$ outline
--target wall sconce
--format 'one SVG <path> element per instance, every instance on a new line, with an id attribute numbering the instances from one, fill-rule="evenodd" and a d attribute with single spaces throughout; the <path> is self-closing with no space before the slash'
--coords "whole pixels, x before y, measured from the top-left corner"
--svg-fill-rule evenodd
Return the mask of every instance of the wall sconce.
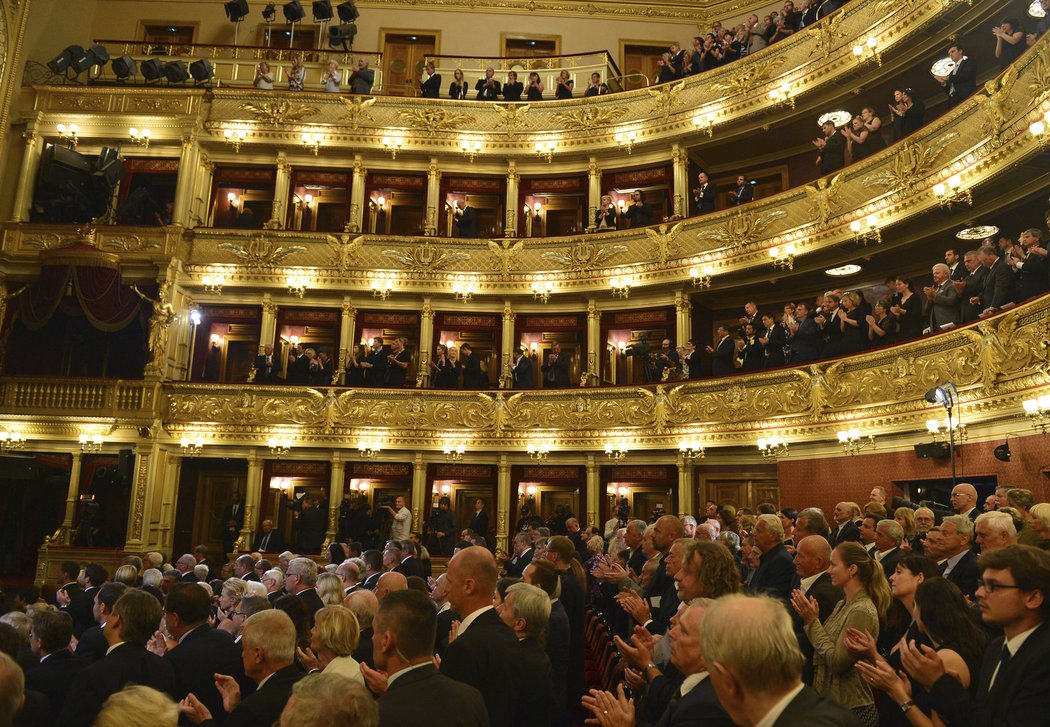
<path id="1" fill-rule="evenodd" d="M 1050 423 L 1050 395 L 1044 395 L 1039 397 L 1023 401 L 1022 404 L 1026 415 L 1032 423 L 1033 428 L 1040 430 L 1044 435 Z"/>
<path id="2" fill-rule="evenodd" d="M 768 95 L 772 103 L 774 109 L 786 106 L 794 109 L 796 104 L 795 99 L 791 92 L 790 83 L 784 82 L 777 87 L 770 90 Z"/>
<path id="3" fill-rule="evenodd" d="M 209 293 L 213 293 L 217 295 L 221 295 L 222 289 L 225 283 L 225 277 L 221 274 L 205 274 L 202 278 L 202 286 L 205 292 Z"/>
<path id="4" fill-rule="evenodd" d="M 454 445 L 450 443 L 445 443 L 443 446 L 443 452 L 447 462 L 458 462 L 463 459 L 465 451 L 465 445 L 461 444 Z"/>
<path id="5" fill-rule="evenodd" d="M 303 132 L 301 136 L 301 140 L 304 146 L 316 156 L 319 154 L 319 151 L 323 142 L 323 138 L 322 134 L 314 132 Z"/>
<path id="6" fill-rule="evenodd" d="M 299 274 L 288 274 L 286 281 L 289 294 L 294 295 L 299 298 L 303 298 L 309 283 L 307 276 Z"/>
<path id="7" fill-rule="evenodd" d="M 67 125 L 59 122 L 56 127 L 57 134 L 60 140 L 66 143 L 69 149 L 75 149 L 79 142 L 78 133 L 78 126 L 74 124 Z"/>
<path id="8" fill-rule="evenodd" d="M 193 309 L 189 311 L 188 317 L 191 324 L 195 326 L 199 326 L 202 320 L 201 312 L 197 309 Z"/>
<path id="9" fill-rule="evenodd" d="M 129 129 L 129 137 L 132 142 L 145 148 L 148 148 L 151 138 L 151 132 L 148 128 L 138 129 L 133 127 Z"/>
<path id="10" fill-rule="evenodd" d="M 759 439 L 757 445 L 759 450 L 765 458 L 774 458 L 788 455 L 788 443 L 774 436 L 768 439 Z"/>
<path id="11" fill-rule="evenodd" d="M 637 137 L 637 132 L 633 130 L 625 132 L 619 132 L 615 133 L 614 138 L 621 149 L 625 150 L 630 155 L 632 152 L 635 141 Z"/>
<path id="12" fill-rule="evenodd" d="M 473 276 L 458 275 L 452 286 L 453 292 L 457 301 L 466 303 L 470 301 L 477 290 L 477 278 Z"/>
<path id="13" fill-rule="evenodd" d="M 622 357 L 626 352 L 627 342 L 622 340 L 616 343 L 616 347 L 618 352 Z"/>
<path id="14" fill-rule="evenodd" d="M 867 448 L 875 449 L 875 439 L 874 435 L 862 436 L 858 428 L 851 428 L 847 430 L 837 432 L 837 437 L 842 447 L 843 452 L 852 456 L 858 454 L 862 449 Z"/>
<path id="15" fill-rule="evenodd" d="M 535 151 L 538 157 L 543 158 L 549 163 L 551 162 L 556 148 L 556 142 L 553 140 L 549 140 L 545 142 L 539 141 L 535 142 Z"/>
<path id="16" fill-rule="evenodd" d="M 712 265 L 706 265 L 701 269 L 694 267 L 689 269 L 689 273 L 691 280 L 693 286 L 699 288 L 708 288 L 712 285 L 713 269 Z"/>
<path id="17" fill-rule="evenodd" d="M 973 202 L 972 194 L 969 189 L 965 190 L 961 190 L 962 179 L 960 175 L 956 174 L 948 178 L 947 183 L 939 183 L 933 186 L 933 191 L 938 200 L 938 203 L 941 208 L 946 208 L 950 209 L 954 204 L 972 206 Z"/>
<path id="18" fill-rule="evenodd" d="M 631 288 L 635 281 L 633 275 L 614 276 L 610 281 L 612 296 L 620 298 L 627 299 L 630 294 Z"/>
<path id="19" fill-rule="evenodd" d="M 212 345 L 217 346 L 222 343 L 222 336 L 217 333 L 211 333 L 209 340 Z"/>
<path id="20" fill-rule="evenodd" d="M 697 440 L 683 440 L 679 442 L 679 452 L 684 460 L 689 461 L 699 459 L 703 459 L 705 455 L 705 450 L 701 443 Z"/>
<path id="21" fill-rule="evenodd" d="M 949 418 L 943 420 L 930 419 L 926 421 L 926 426 L 935 443 L 949 436 Z M 958 441 L 966 441 L 967 437 L 966 425 L 962 423 L 956 418 L 950 419 L 950 427 L 952 438 Z"/>
<path id="22" fill-rule="evenodd" d="M 372 201 L 375 208 L 379 211 L 385 211 L 386 199 L 384 196 L 379 196 Z"/>
<path id="23" fill-rule="evenodd" d="M 307 193 L 300 197 L 296 194 L 295 197 L 295 207 L 304 207 L 308 209 L 313 209 L 315 200 L 314 195 Z"/>
<path id="24" fill-rule="evenodd" d="M 201 455 L 204 444 L 204 437 L 198 434 L 192 437 L 182 437 L 180 440 L 180 450 L 183 456 L 194 457 Z"/>
<path id="25" fill-rule="evenodd" d="M 522 485 L 519 485 L 519 489 L 518 498 L 519 506 L 525 504 L 530 499 L 534 499 L 537 493 L 537 488 L 533 485 L 526 486 Z"/>
<path id="26" fill-rule="evenodd" d="M 528 455 L 532 460 L 540 462 L 547 461 L 550 453 L 550 445 L 547 443 L 542 443 L 538 445 L 528 444 L 526 450 Z"/>
<path id="27" fill-rule="evenodd" d="M 707 114 L 699 114 L 693 117 L 692 122 L 696 130 L 700 133 L 704 133 L 709 137 L 713 137 L 713 127 L 714 115 L 712 112 Z"/>
<path id="28" fill-rule="evenodd" d="M 616 443 L 606 442 L 604 450 L 607 457 L 614 461 L 619 461 L 625 459 L 629 452 L 629 449 L 626 443 L 622 441 Z"/>
<path id="29" fill-rule="evenodd" d="M 532 341 L 528 346 L 530 354 L 533 358 L 537 355 L 538 351 L 538 344 L 536 341 Z"/>
<path id="30" fill-rule="evenodd" d="M 1050 137 L 1046 133 L 1048 126 L 1050 126 L 1050 111 L 1047 111 L 1042 118 L 1030 124 L 1029 129 L 1030 133 L 1038 139 L 1041 145 L 1050 141 Z"/>
<path id="31" fill-rule="evenodd" d="M 397 154 L 402 149 L 404 142 L 404 138 L 397 136 L 384 136 L 382 144 L 384 148 L 391 153 L 392 160 L 396 160 Z"/>
<path id="32" fill-rule="evenodd" d="M 225 141 L 231 145 L 234 149 L 236 154 L 239 152 L 242 143 L 246 140 L 248 133 L 246 129 L 232 129 L 228 128 L 224 130 L 223 134 Z"/>
<path id="33" fill-rule="evenodd" d="M 292 491 L 292 482 L 290 478 L 276 477 L 270 479 L 270 488 L 278 491 L 283 495 L 287 496 Z"/>
<path id="34" fill-rule="evenodd" d="M 775 269 L 793 270 L 795 251 L 795 247 L 792 243 L 788 243 L 782 250 L 778 247 L 773 247 L 769 249 L 769 254 Z"/>
<path id="35" fill-rule="evenodd" d="M 22 434 L 18 432 L 13 432 L 2 430 L 0 433 L 0 451 L 18 450 L 24 448 L 26 440 Z"/>
<path id="36" fill-rule="evenodd" d="M 289 438 L 270 437 L 267 442 L 271 455 L 280 457 L 286 455 L 290 450 L 292 443 Z"/>
<path id="37" fill-rule="evenodd" d="M 554 287 L 554 283 L 551 279 L 537 276 L 531 283 L 531 288 L 534 300 L 538 300 L 546 304 L 550 299 Z"/>
<path id="38" fill-rule="evenodd" d="M 298 346 L 301 339 L 297 336 L 293 335 L 289 337 L 289 342 L 294 346 Z M 361 342 L 367 345 L 366 340 Z"/>
<path id="39" fill-rule="evenodd" d="M 877 50 L 878 40 L 873 36 L 869 36 L 864 43 L 855 45 L 852 50 L 854 56 L 862 63 L 867 61 L 874 60 L 880 68 L 882 64 L 881 56 Z"/>
<path id="40" fill-rule="evenodd" d="M 230 208 L 235 211 L 240 205 L 241 201 L 235 192 L 230 192 L 227 194 L 227 198 Z"/>
<path id="41" fill-rule="evenodd" d="M 381 300 L 385 300 L 390 296 L 394 282 L 394 274 L 377 272 L 371 279 L 370 284 L 373 296 Z"/>
<path id="42" fill-rule="evenodd" d="M 472 140 L 465 138 L 460 140 L 460 147 L 463 154 L 469 158 L 470 162 L 474 162 L 476 155 L 480 153 L 482 148 L 482 142 L 479 140 Z"/>
<path id="43" fill-rule="evenodd" d="M 853 233 L 854 241 L 865 245 L 871 242 L 878 244 L 882 242 L 881 235 L 881 231 L 878 225 L 878 218 L 874 215 L 869 215 L 861 221 L 860 219 L 854 220 L 850 223 L 850 228 Z"/>
<path id="44" fill-rule="evenodd" d="M 94 434 L 90 435 L 86 433 L 80 433 L 78 439 L 82 452 L 87 453 L 97 453 L 101 451 L 104 443 L 104 439 L 102 435 L 98 434 Z"/>
<path id="45" fill-rule="evenodd" d="M 381 446 L 379 442 L 373 440 L 367 441 L 363 440 L 358 442 L 357 446 L 359 455 L 367 459 L 375 459 L 381 451 Z"/>

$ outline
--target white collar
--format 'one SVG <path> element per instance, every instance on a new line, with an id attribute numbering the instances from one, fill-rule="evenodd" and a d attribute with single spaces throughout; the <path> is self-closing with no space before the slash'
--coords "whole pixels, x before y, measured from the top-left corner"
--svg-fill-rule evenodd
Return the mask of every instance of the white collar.
<path id="1" fill-rule="evenodd" d="M 706 670 L 686 676 L 680 688 L 680 693 L 683 698 L 685 696 L 710 675 Z"/>
<path id="2" fill-rule="evenodd" d="M 126 642 L 120 641 L 108 647 L 106 654 L 107 656 L 113 651 L 124 644 Z"/>
<path id="3" fill-rule="evenodd" d="M 804 688 L 804 684 L 800 683 L 797 686 L 787 693 L 772 707 L 760 721 L 756 723 L 755 727 L 772 727 L 780 716 L 790 704 Z"/>
<path id="4" fill-rule="evenodd" d="M 809 590 L 813 585 L 825 572 L 822 572 L 815 575 L 800 579 L 800 589 L 804 594 L 808 594 Z"/>
<path id="5" fill-rule="evenodd" d="M 451 610 L 451 605 L 447 600 L 437 611 L 438 614 L 442 613 L 446 611 Z"/>
<path id="6" fill-rule="evenodd" d="M 425 666 L 434 664 L 432 660 L 427 660 L 414 665 L 409 666 L 394 673 L 389 675 L 387 685 L 388 687 L 393 684 L 396 679 L 407 673 Z"/>
<path id="7" fill-rule="evenodd" d="M 458 629 L 457 636 L 462 636 L 466 630 L 474 621 L 477 617 L 487 611 L 494 610 L 493 605 L 489 605 L 476 610 L 462 620 Z"/>
<path id="8" fill-rule="evenodd" d="M 1018 651 L 1031 634 L 1041 625 L 1041 623 L 1009 639 L 1005 640 L 1004 644 L 1012 656 L 1016 655 Z"/>

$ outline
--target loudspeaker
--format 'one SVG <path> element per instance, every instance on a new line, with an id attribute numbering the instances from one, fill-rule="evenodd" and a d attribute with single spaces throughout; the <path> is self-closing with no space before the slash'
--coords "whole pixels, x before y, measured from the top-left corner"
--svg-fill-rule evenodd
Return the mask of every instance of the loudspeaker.
<path id="1" fill-rule="evenodd" d="M 944 443 L 928 443 L 914 445 L 915 456 L 920 459 L 946 459 L 950 457 L 950 450 L 948 444 Z"/>
<path id="2" fill-rule="evenodd" d="M 118 451 L 117 475 L 122 484 L 130 484 L 133 477 L 136 457 L 133 450 L 128 449 Z"/>
<path id="3" fill-rule="evenodd" d="M 993 454 L 997 460 L 1004 462 L 1010 462 L 1012 454 L 1007 440 L 1005 443 L 994 448 Z"/>

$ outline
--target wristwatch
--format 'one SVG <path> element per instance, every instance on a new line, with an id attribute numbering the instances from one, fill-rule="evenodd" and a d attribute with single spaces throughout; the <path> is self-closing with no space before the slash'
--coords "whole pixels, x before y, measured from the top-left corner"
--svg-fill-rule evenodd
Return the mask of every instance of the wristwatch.
<path id="1" fill-rule="evenodd" d="M 901 710 L 905 713 L 915 706 L 914 702 L 911 700 L 909 700 L 899 705 Z"/>

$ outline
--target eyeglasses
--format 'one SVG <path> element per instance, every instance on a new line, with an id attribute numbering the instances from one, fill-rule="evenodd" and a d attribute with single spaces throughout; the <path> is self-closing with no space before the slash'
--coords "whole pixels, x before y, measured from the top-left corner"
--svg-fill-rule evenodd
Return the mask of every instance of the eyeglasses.
<path id="1" fill-rule="evenodd" d="M 983 579 L 977 579 L 977 586 L 983 588 L 988 593 L 993 593 L 998 590 L 1005 589 L 1015 589 L 1022 590 L 1022 587 L 1017 585 L 1002 584 L 994 581 L 987 581 Z"/>

